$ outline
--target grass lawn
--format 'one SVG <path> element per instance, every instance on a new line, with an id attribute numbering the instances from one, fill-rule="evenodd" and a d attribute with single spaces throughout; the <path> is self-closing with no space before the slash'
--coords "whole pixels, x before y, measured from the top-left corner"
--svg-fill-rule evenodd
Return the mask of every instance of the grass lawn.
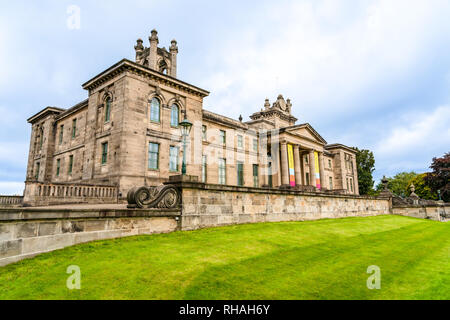
<path id="1" fill-rule="evenodd" d="M 240 225 L 186 232 L 136 237 L 83 244 L 43 255 L 8 266 L 0 268 L 0 299 L 450 299 L 450 224 L 396 216 L 380 216 L 367 218 L 352 218 L 336 220 Z M 66 286 L 67 277 L 66 270 L 69 265 L 78 265 L 81 269 L 81 290 L 68 290 Z M 366 283 L 368 278 L 367 269 L 371 264 L 381 268 L 381 290 L 368 290 Z"/>

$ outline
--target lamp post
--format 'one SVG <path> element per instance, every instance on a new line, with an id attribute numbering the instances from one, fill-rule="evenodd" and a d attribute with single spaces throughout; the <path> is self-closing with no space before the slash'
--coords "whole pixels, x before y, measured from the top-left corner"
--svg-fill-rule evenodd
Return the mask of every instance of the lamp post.
<path id="1" fill-rule="evenodd" d="M 191 129 L 193 124 L 187 120 L 186 110 L 185 109 L 184 116 L 184 120 L 180 123 L 179 124 L 183 141 L 183 152 L 182 171 L 182 175 L 186 175 L 186 150 L 187 138 L 190 134 Z"/>

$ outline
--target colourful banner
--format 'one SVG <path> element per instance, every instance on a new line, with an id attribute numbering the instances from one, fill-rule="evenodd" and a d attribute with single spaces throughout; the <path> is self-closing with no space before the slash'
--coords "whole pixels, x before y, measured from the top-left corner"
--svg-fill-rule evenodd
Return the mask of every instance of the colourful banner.
<path id="1" fill-rule="evenodd" d="M 294 187 L 296 186 L 295 176 L 294 161 L 293 146 L 289 144 L 288 145 L 288 153 L 289 171 L 289 175 L 290 185 Z"/>
<path id="2" fill-rule="evenodd" d="M 315 164 L 315 171 L 316 183 L 316 187 L 319 189 L 321 189 L 320 178 L 319 158 L 318 152 L 314 152 Z"/>

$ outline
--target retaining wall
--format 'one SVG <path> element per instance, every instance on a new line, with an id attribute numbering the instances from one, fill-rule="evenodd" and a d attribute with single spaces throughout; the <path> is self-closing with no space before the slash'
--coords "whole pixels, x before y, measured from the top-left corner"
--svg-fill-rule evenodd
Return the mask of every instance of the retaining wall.
<path id="1" fill-rule="evenodd" d="M 339 218 L 361 216 L 370 216 L 390 214 L 390 198 L 384 198 L 338 195 L 310 192 L 302 192 L 291 190 L 267 189 L 227 186 L 209 185 L 198 183 L 189 183 L 181 182 L 179 184 L 182 191 L 182 218 L 181 226 L 183 230 L 190 230 L 199 228 L 231 224 L 265 222 L 294 221 L 314 220 L 328 218 Z"/>
<path id="2" fill-rule="evenodd" d="M 144 234 L 163 233 L 171 232 L 179 229 L 179 210 L 162 210 L 158 209 L 144 210 L 130 210 L 124 209 L 104 210 L 86 209 L 82 210 L 40 209 L 27 208 L 18 210 L 10 209 L 0 209 L 0 266 L 11 263 L 43 253 L 85 242 Z"/>

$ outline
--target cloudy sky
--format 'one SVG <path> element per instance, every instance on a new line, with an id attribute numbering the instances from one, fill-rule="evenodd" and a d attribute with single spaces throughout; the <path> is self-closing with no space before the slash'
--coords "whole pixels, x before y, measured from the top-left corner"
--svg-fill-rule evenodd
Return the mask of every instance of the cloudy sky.
<path id="1" fill-rule="evenodd" d="M 15 1 L 0 3 L 0 194 L 22 193 L 31 126 L 25 120 L 46 106 L 69 107 L 86 98 L 87 94 L 80 85 L 122 58 L 134 59 L 134 45 L 137 38 L 147 39 L 153 27 L 159 31 L 160 46 L 170 47 L 170 40 L 177 39 L 179 48 L 178 78 L 211 91 L 204 104 L 206 109 L 235 118 L 242 114 L 245 118 L 263 107 L 265 97 L 273 102 L 279 93 L 292 100 L 294 113 L 300 123 L 309 122 L 330 144 L 335 142 L 372 150 L 376 159 L 375 179 L 406 170 L 427 171 L 433 157 L 442 155 L 450 149 L 450 1 L 376 0 L 234 1 L 173 1 L 169 0 L 87 1 Z M 69 28 L 74 21 L 71 9 L 74 4 L 80 9 L 80 29 Z"/>

